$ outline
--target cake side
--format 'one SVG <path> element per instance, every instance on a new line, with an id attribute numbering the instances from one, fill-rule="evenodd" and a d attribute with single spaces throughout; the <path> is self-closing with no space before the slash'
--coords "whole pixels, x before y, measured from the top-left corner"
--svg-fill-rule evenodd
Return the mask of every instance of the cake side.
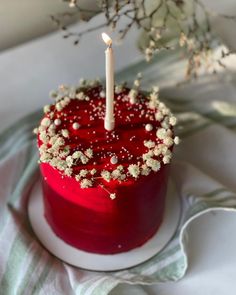
<path id="1" fill-rule="evenodd" d="M 141 180 L 136 181 L 134 185 L 125 186 L 121 184 L 116 191 L 117 196 L 113 201 L 108 197 L 107 192 L 100 187 L 84 189 L 78 188 L 78 183 L 72 178 L 70 178 L 70 188 L 75 190 L 74 194 L 71 193 L 70 200 L 64 197 L 63 189 L 67 194 L 68 183 L 63 181 L 63 187 L 60 194 L 52 188 L 51 183 L 52 182 L 62 185 L 60 174 L 48 164 L 42 164 L 41 167 L 42 174 L 48 179 L 43 181 L 45 217 L 55 233 L 62 239 L 69 244 L 84 251 L 102 254 L 113 254 L 127 251 L 140 246 L 155 234 L 162 222 L 164 210 L 169 166 L 165 166 L 155 174 L 152 174 Z"/>

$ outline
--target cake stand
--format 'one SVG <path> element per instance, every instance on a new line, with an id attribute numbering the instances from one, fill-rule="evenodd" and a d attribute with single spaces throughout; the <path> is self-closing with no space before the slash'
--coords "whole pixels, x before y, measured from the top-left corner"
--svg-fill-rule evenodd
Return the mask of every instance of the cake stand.
<path id="1" fill-rule="evenodd" d="M 157 233 L 143 245 L 127 252 L 109 255 L 97 254 L 86 252 L 75 248 L 66 243 L 53 233 L 44 216 L 42 190 L 40 181 L 37 181 L 34 186 L 31 192 L 28 205 L 29 218 L 33 229 L 38 238 L 48 251 L 63 261 L 74 266 L 89 270 L 100 271 L 113 271 L 125 269 L 135 266 L 151 258 L 163 249 L 174 235 L 178 226 L 181 213 L 181 203 L 176 191 L 175 187 L 172 181 L 169 181 L 166 202 L 166 207 L 163 221 Z"/>

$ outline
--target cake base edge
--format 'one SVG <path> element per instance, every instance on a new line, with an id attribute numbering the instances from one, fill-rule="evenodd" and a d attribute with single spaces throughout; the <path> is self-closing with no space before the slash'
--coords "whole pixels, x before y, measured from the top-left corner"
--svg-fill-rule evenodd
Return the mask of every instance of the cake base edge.
<path id="1" fill-rule="evenodd" d="M 175 233 L 178 226 L 181 214 L 181 202 L 173 182 L 170 178 L 168 185 L 166 200 L 166 205 L 163 222 L 155 235 L 144 244 L 141 246 L 129 251 L 116 254 L 98 254 L 86 252 L 72 247 L 56 236 L 48 224 L 44 216 L 41 182 L 38 180 L 35 184 L 31 192 L 28 205 L 28 213 L 31 225 L 37 237 L 44 247 L 51 253 L 63 261 L 74 266 L 88 270 L 99 271 L 114 271 L 126 269 L 135 266 L 148 260 L 161 251 L 169 242 Z"/>

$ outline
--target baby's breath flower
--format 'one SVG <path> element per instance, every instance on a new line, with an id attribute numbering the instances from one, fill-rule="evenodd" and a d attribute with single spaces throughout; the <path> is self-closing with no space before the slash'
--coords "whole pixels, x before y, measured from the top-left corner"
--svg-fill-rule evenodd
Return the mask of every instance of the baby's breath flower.
<path id="1" fill-rule="evenodd" d="M 128 166 L 128 170 L 131 176 L 134 176 L 132 177 L 137 178 L 139 176 L 140 172 L 139 166 L 136 164 L 132 164 Z"/>
<path id="2" fill-rule="evenodd" d="M 66 138 L 70 137 L 69 136 L 69 131 L 66 129 L 62 129 L 61 132 L 62 136 Z"/>
<path id="3" fill-rule="evenodd" d="M 82 179 L 84 180 L 81 180 L 80 184 L 81 188 L 87 188 L 92 186 L 92 181 L 87 179 Z"/>
<path id="4" fill-rule="evenodd" d="M 161 153 L 161 148 L 160 150 L 159 146 L 155 146 L 153 152 L 155 156 L 159 156 Z"/>
<path id="5" fill-rule="evenodd" d="M 49 97 L 54 98 L 56 98 L 58 93 L 56 92 L 58 91 L 52 90 L 49 92 Z"/>
<path id="6" fill-rule="evenodd" d="M 72 154 L 72 158 L 75 159 L 79 159 L 81 157 L 82 153 L 81 151 L 76 151 Z"/>
<path id="7" fill-rule="evenodd" d="M 62 111 L 63 107 L 61 103 L 62 102 L 57 102 L 59 103 L 56 103 L 55 107 L 57 111 Z"/>
<path id="8" fill-rule="evenodd" d="M 140 87 L 140 81 L 141 80 L 137 79 L 135 80 L 134 81 L 134 86 L 136 87 Z"/>
<path id="9" fill-rule="evenodd" d="M 37 135 L 39 131 L 38 132 L 38 128 L 34 128 L 33 131 L 33 133 Z"/>
<path id="10" fill-rule="evenodd" d="M 55 142 L 54 145 L 57 146 L 63 146 L 65 143 L 64 139 L 62 137 L 58 137 Z"/>
<path id="11" fill-rule="evenodd" d="M 117 168 L 117 169 L 121 171 L 125 168 L 121 165 L 118 165 Z"/>
<path id="12" fill-rule="evenodd" d="M 50 105 L 45 105 L 43 109 L 43 110 L 45 114 L 49 112 L 50 112 Z"/>
<path id="13" fill-rule="evenodd" d="M 43 153 L 47 151 L 47 145 L 46 144 L 42 144 L 39 148 L 40 153 Z"/>
<path id="14" fill-rule="evenodd" d="M 144 144 L 145 147 L 149 148 L 153 148 L 155 146 L 155 142 L 154 142 L 150 140 L 149 141 L 145 141 Z"/>
<path id="15" fill-rule="evenodd" d="M 90 148 L 85 151 L 85 155 L 89 158 L 92 158 L 93 156 L 93 150 Z"/>
<path id="16" fill-rule="evenodd" d="M 67 156 L 66 159 L 67 166 L 69 167 L 73 166 L 73 160 L 72 156 Z"/>
<path id="17" fill-rule="evenodd" d="M 151 168 L 153 171 L 157 172 L 160 168 L 160 162 L 154 159 L 151 158 L 146 161 L 147 166 Z"/>
<path id="18" fill-rule="evenodd" d="M 90 160 L 83 154 L 81 154 L 80 159 L 80 161 L 83 163 L 81 164 L 85 164 Z"/>
<path id="19" fill-rule="evenodd" d="M 161 121 L 163 118 L 163 114 L 159 111 L 155 113 L 155 117 L 156 121 Z"/>
<path id="20" fill-rule="evenodd" d="M 115 88 L 115 92 L 116 94 L 120 94 L 121 93 L 123 89 L 123 85 L 121 83 L 120 85 L 116 85 Z"/>
<path id="21" fill-rule="evenodd" d="M 165 120 L 161 122 L 161 126 L 165 129 L 168 129 L 170 126 L 169 122 L 166 120 Z"/>
<path id="22" fill-rule="evenodd" d="M 41 154 L 40 159 L 41 162 L 48 162 L 52 159 L 52 155 L 49 153 L 45 152 Z"/>
<path id="23" fill-rule="evenodd" d="M 164 159 L 162 159 L 164 164 L 168 164 L 170 162 L 171 158 L 171 157 L 167 155 L 162 158 Z"/>
<path id="24" fill-rule="evenodd" d="M 150 174 L 151 170 L 146 164 L 144 164 L 140 167 L 142 168 L 141 171 L 141 175 L 142 175 L 146 176 Z"/>
<path id="25" fill-rule="evenodd" d="M 76 98 L 80 100 L 84 100 L 85 96 L 85 95 L 82 91 L 76 94 Z"/>
<path id="26" fill-rule="evenodd" d="M 108 182 L 111 180 L 111 173 L 109 171 L 105 170 L 104 169 L 101 173 L 102 178 Z"/>
<path id="27" fill-rule="evenodd" d="M 145 162 L 146 160 L 151 158 L 153 156 L 154 152 L 151 150 L 147 151 L 149 152 L 143 154 L 142 157 Z"/>
<path id="28" fill-rule="evenodd" d="M 41 126 L 47 127 L 51 124 L 51 120 L 49 118 L 45 117 L 46 118 L 43 118 L 41 122 Z"/>
<path id="29" fill-rule="evenodd" d="M 88 174 L 88 170 L 86 169 L 82 169 L 79 174 L 81 176 L 79 177 L 84 177 Z"/>
<path id="30" fill-rule="evenodd" d="M 132 89 L 130 90 L 128 95 L 130 99 L 130 103 L 133 104 L 136 102 L 137 94 L 138 96 L 138 91 L 134 89 Z"/>
<path id="31" fill-rule="evenodd" d="M 116 169 L 112 171 L 111 175 L 113 179 L 119 179 L 121 175 L 121 173 L 119 169 Z"/>
<path id="32" fill-rule="evenodd" d="M 70 147 L 68 146 L 67 146 L 63 148 L 64 149 L 60 151 L 60 157 L 64 158 L 65 157 L 68 155 L 69 155 L 70 151 Z"/>
<path id="33" fill-rule="evenodd" d="M 167 133 L 165 129 L 163 128 L 159 128 L 156 133 L 157 137 L 160 139 L 164 139 L 166 137 L 166 133 Z"/>
<path id="34" fill-rule="evenodd" d="M 97 171 L 94 167 L 90 172 L 91 176 L 92 175 L 96 174 Z"/>
<path id="35" fill-rule="evenodd" d="M 71 176 L 73 171 L 71 168 L 66 168 L 64 172 L 66 176 Z"/>
<path id="36" fill-rule="evenodd" d="M 59 170 L 63 171 L 67 168 L 67 164 L 66 161 L 62 160 L 59 158 L 55 158 L 56 160 L 55 164 L 57 165 L 55 165 Z"/>
<path id="37" fill-rule="evenodd" d="M 174 142 L 172 138 L 170 137 L 166 137 L 165 139 L 164 137 L 163 143 L 168 147 L 172 146 Z"/>
<path id="38" fill-rule="evenodd" d="M 116 198 L 116 194 L 115 193 L 111 193 L 109 196 L 112 200 Z"/>
<path id="39" fill-rule="evenodd" d="M 46 132 L 47 131 L 42 131 L 39 135 L 39 139 L 44 143 L 48 143 L 50 139 Z"/>
<path id="40" fill-rule="evenodd" d="M 168 149 L 168 147 L 167 146 L 163 144 L 159 144 L 158 147 L 161 151 L 161 152 L 163 155 L 166 154 L 166 153 Z"/>
<path id="41" fill-rule="evenodd" d="M 169 122 L 171 126 L 175 126 L 177 122 L 177 118 L 173 116 L 172 115 L 169 119 Z"/>

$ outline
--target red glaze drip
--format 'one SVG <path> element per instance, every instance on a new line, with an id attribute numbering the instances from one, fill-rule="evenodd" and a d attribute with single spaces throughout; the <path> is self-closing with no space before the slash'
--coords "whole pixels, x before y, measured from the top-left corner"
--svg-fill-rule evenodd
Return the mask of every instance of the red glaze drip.
<path id="1" fill-rule="evenodd" d="M 43 184 L 45 217 L 53 230 L 62 240 L 75 247 L 90 252 L 105 254 L 124 252 L 139 246 L 146 242 L 157 230 L 162 222 L 164 207 L 169 165 L 161 165 L 159 172 L 152 172 L 147 176 L 140 176 L 137 180 L 130 176 L 126 180 L 121 182 L 114 180 L 107 182 L 100 177 L 100 172 L 104 169 L 112 172 L 119 164 L 127 168 L 131 164 L 137 164 L 138 161 L 142 162 L 142 154 L 148 152 L 148 148 L 142 143 L 146 140 L 151 140 L 162 144 L 162 140 L 156 139 L 156 131 L 160 124 L 155 118 L 155 111 L 147 107 L 146 100 L 140 93 L 136 105 L 131 105 L 127 97 L 128 89 L 124 90 L 120 95 L 116 95 L 115 114 L 115 131 L 109 132 L 104 129 L 104 119 L 105 99 L 99 96 L 100 87 L 96 87 L 87 91 L 86 95 L 90 97 L 89 101 L 72 100 L 62 111 L 57 111 L 53 105 L 51 109 L 53 115 L 50 120 L 60 119 L 62 123 L 57 128 L 57 133 L 66 128 L 69 132 L 69 138 L 65 140 L 65 144 L 70 146 L 71 154 L 76 150 L 84 151 L 88 148 L 93 148 L 94 156 L 86 165 L 79 163 L 73 167 L 72 177 L 65 176 L 58 170 L 47 163 L 41 163 L 41 171 L 43 178 Z M 94 167 L 97 171 L 96 178 L 93 187 L 82 189 L 73 176 L 83 169 L 92 170 Z M 109 162 L 112 155 L 118 156 L 118 163 L 114 165 Z M 153 131 L 147 132 L 144 128 L 147 123 L 153 124 Z M 73 122 L 77 122 L 81 125 L 77 131 L 72 128 Z M 110 200 L 108 192 L 116 194 L 116 199 Z M 161 160 L 162 155 L 155 158 Z"/>

